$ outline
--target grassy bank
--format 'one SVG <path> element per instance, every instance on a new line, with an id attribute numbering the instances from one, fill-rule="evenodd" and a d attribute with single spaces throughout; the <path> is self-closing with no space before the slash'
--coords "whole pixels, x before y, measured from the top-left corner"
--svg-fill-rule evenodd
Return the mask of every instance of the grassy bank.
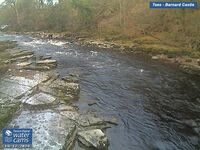
<path id="1" fill-rule="evenodd" d="M 5 50 L 7 49 L 11 49 L 15 47 L 16 47 L 16 42 L 8 41 L 0 41 L 0 76 L 2 75 L 7 71 L 8 67 L 8 65 L 4 62 L 10 58 L 9 52 L 8 54 Z"/>
<path id="2" fill-rule="evenodd" d="M 166 33 L 153 36 L 154 35 L 137 35 L 133 36 L 129 35 L 130 36 L 115 33 L 101 32 L 79 32 L 79 35 L 90 39 L 93 39 L 105 42 L 115 43 L 117 45 L 123 46 L 127 49 L 135 51 L 142 52 L 154 55 L 163 54 L 168 55 L 171 57 L 175 57 L 186 56 L 197 59 L 200 58 L 200 50 L 195 50 L 186 48 L 179 43 L 171 42 L 169 41 L 171 40 L 164 40 L 168 35 Z"/>

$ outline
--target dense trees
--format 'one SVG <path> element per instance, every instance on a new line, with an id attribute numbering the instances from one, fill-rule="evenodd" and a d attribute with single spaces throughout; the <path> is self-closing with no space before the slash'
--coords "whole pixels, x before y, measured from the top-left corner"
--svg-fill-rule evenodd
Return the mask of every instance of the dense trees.
<path id="1" fill-rule="evenodd" d="M 149 9 L 149 1 L 135 0 L 56 0 L 7 0 L 0 6 L 0 24 L 6 24 L 10 25 L 10 29 L 21 31 L 54 31 L 59 32 L 68 31 L 72 32 L 89 31 L 104 33 L 109 34 L 115 34 L 130 37 L 141 35 L 149 35 L 162 40 L 168 41 L 168 43 L 172 42 L 176 45 L 182 45 L 191 49 L 200 49 L 200 35 L 199 31 L 200 27 L 199 9 L 191 10 L 193 9 Z"/>

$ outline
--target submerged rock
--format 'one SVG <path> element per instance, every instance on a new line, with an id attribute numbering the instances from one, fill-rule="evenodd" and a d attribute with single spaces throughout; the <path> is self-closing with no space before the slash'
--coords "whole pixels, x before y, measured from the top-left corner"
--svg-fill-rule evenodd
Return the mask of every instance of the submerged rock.
<path id="1" fill-rule="evenodd" d="M 64 77 L 62 77 L 62 81 L 63 80 L 69 83 L 79 83 L 79 79 L 78 79 L 77 75 L 69 74 L 71 75 L 68 75 Z"/>
<path id="2" fill-rule="evenodd" d="M 80 115 L 78 120 L 77 121 L 80 125 L 84 127 L 93 126 L 100 126 L 105 124 L 104 120 L 100 118 L 93 115 L 82 114 L 84 115 Z"/>
<path id="3" fill-rule="evenodd" d="M 92 147 L 100 150 L 107 148 L 109 144 L 108 140 L 105 134 L 99 129 L 94 129 L 96 130 L 91 130 L 79 132 L 78 135 L 78 140 L 83 144 L 88 147 Z"/>

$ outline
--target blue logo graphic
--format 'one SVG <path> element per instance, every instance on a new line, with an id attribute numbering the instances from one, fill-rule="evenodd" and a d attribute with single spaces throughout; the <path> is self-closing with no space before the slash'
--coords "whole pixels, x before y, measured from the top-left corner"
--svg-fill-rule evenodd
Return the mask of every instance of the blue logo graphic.
<path id="1" fill-rule="evenodd" d="M 21 129 L 15 128 L 17 129 L 3 129 L 2 134 L 3 143 L 4 147 L 9 148 L 27 148 L 32 146 L 32 129 Z"/>
<path id="2" fill-rule="evenodd" d="M 149 5 L 150 8 L 198 8 L 198 3 L 196 2 L 157 2 L 153 1 L 155 2 L 150 2 Z"/>

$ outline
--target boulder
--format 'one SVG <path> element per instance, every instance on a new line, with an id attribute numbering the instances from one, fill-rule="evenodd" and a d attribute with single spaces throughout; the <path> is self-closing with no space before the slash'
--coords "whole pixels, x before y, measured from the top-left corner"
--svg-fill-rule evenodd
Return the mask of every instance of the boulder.
<path id="1" fill-rule="evenodd" d="M 109 144 L 108 139 L 104 133 L 99 129 L 93 129 L 95 130 L 82 131 L 78 133 L 78 140 L 83 144 L 88 147 L 92 147 L 100 150 L 107 148 Z"/>

